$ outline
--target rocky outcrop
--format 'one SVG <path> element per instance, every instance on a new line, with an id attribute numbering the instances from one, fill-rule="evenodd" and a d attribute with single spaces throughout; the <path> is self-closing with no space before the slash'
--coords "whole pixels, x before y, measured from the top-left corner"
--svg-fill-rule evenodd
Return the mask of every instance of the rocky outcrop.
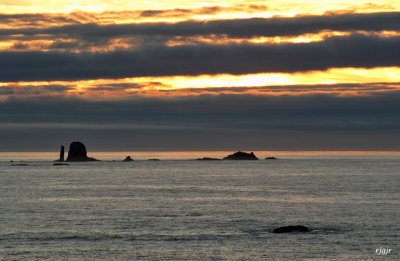
<path id="1" fill-rule="evenodd" d="M 97 161 L 97 159 L 90 157 L 87 156 L 87 153 L 85 145 L 81 142 L 72 142 L 70 145 L 67 160 L 65 161 L 74 162 L 94 161 Z"/>
<path id="2" fill-rule="evenodd" d="M 223 160 L 258 160 L 258 159 L 254 154 L 253 152 L 249 153 L 244 152 L 240 151 L 239 151 L 235 153 L 227 156 L 228 157 L 223 158 Z"/>
<path id="3" fill-rule="evenodd" d="M 60 154 L 59 159 L 54 161 L 55 162 L 64 162 L 64 146 L 61 146 L 60 150 Z"/>
<path id="4" fill-rule="evenodd" d="M 265 160 L 274 160 L 278 158 L 275 157 L 269 156 L 271 157 L 266 157 Z"/>
<path id="5" fill-rule="evenodd" d="M 222 159 L 207 157 L 202 157 L 204 158 L 199 158 L 196 160 L 207 161 L 218 161 Z"/>
<path id="6" fill-rule="evenodd" d="M 312 231 L 308 228 L 304 226 L 298 225 L 294 226 L 287 226 L 275 228 L 273 231 L 273 233 L 286 233 L 299 232 L 306 233 L 304 232 L 308 232 Z"/>
<path id="7" fill-rule="evenodd" d="M 126 162 L 135 161 L 129 156 L 128 156 L 122 161 Z"/>

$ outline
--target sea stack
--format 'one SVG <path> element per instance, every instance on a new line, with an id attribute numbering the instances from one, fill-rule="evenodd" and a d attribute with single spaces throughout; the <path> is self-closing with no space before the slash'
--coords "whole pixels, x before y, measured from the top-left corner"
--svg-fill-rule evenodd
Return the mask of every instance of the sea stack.
<path id="1" fill-rule="evenodd" d="M 56 162 L 64 162 L 64 146 L 61 146 L 59 159 L 57 160 L 54 161 Z"/>
<path id="2" fill-rule="evenodd" d="M 223 160 L 258 160 L 258 159 L 254 154 L 253 152 L 249 153 L 244 152 L 240 151 L 239 151 L 235 153 L 227 156 L 228 157 L 223 158 Z"/>
<path id="3" fill-rule="evenodd" d="M 297 232 L 297 233 L 301 232 L 303 233 L 312 231 L 309 228 L 301 225 L 296 225 L 294 226 L 287 226 L 275 228 L 273 231 L 273 233 L 290 233 Z"/>
<path id="4" fill-rule="evenodd" d="M 132 156 L 128 156 L 122 161 L 126 162 L 135 161 L 130 157 Z"/>
<path id="5" fill-rule="evenodd" d="M 61 146 L 60 153 L 60 157 L 59 161 L 64 161 L 64 146 Z"/>
<path id="6" fill-rule="evenodd" d="M 75 161 L 79 162 L 88 161 L 97 161 L 97 159 L 93 158 L 87 156 L 87 153 L 85 145 L 81 142 L 72 142 L 70 145 L 67 160 L 65 160 L 71 162 Z"/>

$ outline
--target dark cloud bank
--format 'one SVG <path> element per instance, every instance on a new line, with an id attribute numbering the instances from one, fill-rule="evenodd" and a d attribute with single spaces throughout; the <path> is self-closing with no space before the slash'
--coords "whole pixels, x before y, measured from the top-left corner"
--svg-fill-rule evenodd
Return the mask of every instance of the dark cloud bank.
<path id="1" fill-rule="evenodd" d="M 323 70 L 333 67 L 362 67 L 367 68 L 385 66 L 400 66 L 400 37 L 382 38 L 357 35 L 345 38 L 331 38 L 323 42 L 317 42 L 305 44 L 265 45 L 208 45 L 167 47 L 167 46 L 146 47 L 133 51 L 120 51 L 104 53 L 85 53 L 81 54 L 61 52 L 6 52 L 0 53 L 0 81 L 58 80 L 73 80 L 103 78 L 114 78 L 142 76 L 189 75 L 212 74 L 224 73 L 239 74 L 270 72 L 297 72 L 315 70 Z"/>
<path id="2" fill-rule="evenodd" d="M 245 38 L 259 36 L 292 36 L 310 33 L 316 33 L 324 30 L 339 31 L 354 31 L 361 30 L 366 31 L 399 30 L 400 22 L 400 12 L 386 12 L 384 13 L 356 14 L 337 14 L 317 16 L 301 16 L 290 18 L 285 17 L 265 18 L 237 19 L 214 20 L 206 21 L 187 21 L 175 23 L 147 23 L 111 25 L 98 25 L 94 23 L 79 23 L 71 25 L 56 26 L 41 28 L 35 28 L 5 29 L 0 30 L 0 36 L 12 37 L 14 35 L 32 37 L 36 35 L 52 35 L 52 37 L 60 37 L 67 36 L 79 39 L 124 37 L 129 36 L 184 36 L 207 35 L 214 34 L 219 35 L 223 34 L 233 38 Z M 34 15 L 30 14 L 25 16 L 20 15 L 11 20 L 10 15 L 0 15 L 0 20 L 11 25 L 18 19 L 22 21 L 26 21 L 32 19 L 38 22 L 42 19 L 46 24 L 46 17 L 43 15 Z M 61 22 L 67 22 L 71 19 L 66 17 L 64 18 L 57 18 Z M 47 22 L 57 22 L 56 18 L 53 19 Z"/>
<path id="3" fill-rule="evenodd" d="M 0 53 L 0 81 L 59 80 L 71 80 L 144 76 L 185 75 L 214 74 L 222 73 L 241 74 L 265 72 L 296 72 L 314 70 L 323 70 L 334 67 L 359 67 L 400 66 L 400 37 L 381 38 L 373 35 L 367 36 L 353 33 L 358 30 L 373 32 L 385 30 L 400 30 L 400 12 L 390 13 L 356 14 L 342 14 L 318 16 L 303 16 L 291 18 L 263 18 L 203 21 L 188 21 L 177 23 L 154 23 L 111 25 L 83 24 L 40 28 L 0 29 L 0 37 L 6 40 L 15 39 L 19 40 L 44 39 L 59 40 L 49 47 L 51 51 L 46 52 L 36 51 L 24 51 L 28 42 L 17 43 L 12 51 L 4 51 Z M 322 42 L 295 44 L 221 44 L 210 45 L 198 43 L 171 47 L 166 46 L 166 42 L 176 36 L 194 36 L 225 35 L 232 38 L 246 38 L 256 36 L 293 36 L 306 33 L 316 33 L 324 30 L 336 30 L 353 32 L 351 36 L 331 37 Z M 113 39 L 124 39 L 132 42 L 132 49 L 106 52 L 76 52 L 100 46 L 106 48 Z M 12 17 L 0 14 L 0 18 L 11 23 L 15 19 L 30 20 L 34 14 Z M 60 48 L 66 50 L 56 51 Z"/>
<path id="4" fill-rule="evenodd" d="M 93 150 L 165 150 L 250 149 L 254 150 L 285 149 L 315 150 L 322 149 L 355 149 L 400 150 L 400 93 L 391 93 L 364 97 L 338 97 L 326 95 L 282 96 L 276 97 L 241 95 L 230 95 L 186 97 L 167 99 L 146 98 L 123 101 L 91 102 L 73 99 L 10 100 L 0 103 L 1 139 L 2 151 L 9 150 L 46 151 L 56 149 L 59 144 L 67 144 L 72 140 L 85 140 Z"/>
<path id="5" fill-rule="evenodd" d="M 138 98 L 122 101 L 89 101 L 57 98 L 13 99 L 0 103 L 0 151 L 42 151 L 57 150 L 60 143 L 65 145 L 74 140 L 83 140 L 92 150 L 190 150 L 219 149 L 224 150 L 249 149 L 253 150 L 292 149 L 310 150 L 317 149 L 351 149 L 400 150 L 400 94 L 396 92 L 380 94 L 371 92 L 370 96 L 360 97 L 339 97 L 331 95 L 271 96 L 230 95 L 180 97 L 164 99 Z M 171 47 L 165 46 L 165 41 L 154 41 L 179 35 L 222 34 L 234 37 L 293 35 L 324 30 L 398 30 L 399 13 L 383 13 L 379 14 L 352 14 L 314 17 L 233 20 L 209 22 L 184 22 L 176 24 L 150 24 L 102 26 L 91 24 L 36 29 L 0 30 L 0 37 L 7 39 L 14 33 L 25 39 L 40 37 L 52 37 L 71 38 L 89 42 L 94 45 L 118 37 L 147 35 L 151 38 L 134 50 L 124 51 L 80 53 L 68 52 L 34 52 L 24 51 L 0 53 L 0 81 L 61 80 L 74 80 L 144 76 L 189 75 L 228 73 L 237 74 L 268 72 L 300 72 L 338 67 L 361 67 L 400 66 L 400 37 L 380 38 L 376 36 L 353 35 L 344 37 L 332 37 L 322 42 L 276 45 L 272 44 L 186 45 Z M 63 92 L 67 87 L 54 85 L 37 94 L 44 95 L 46 91 Z M 14 91 L 10 86 L 0 90 L 1 95 L 10 95 Z M 35 93 L 35 88 L 25 90 Z M 48 36 L 37 36 L 43 33 Z"/>

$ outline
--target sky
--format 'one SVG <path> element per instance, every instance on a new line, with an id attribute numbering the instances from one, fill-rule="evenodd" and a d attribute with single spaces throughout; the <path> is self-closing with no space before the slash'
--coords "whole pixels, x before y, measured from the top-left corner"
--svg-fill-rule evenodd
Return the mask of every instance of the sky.
<path id="1" fill-rule="evenodd" d="M 365 1 L 319 0 L 182 1 L 73 0 L 0 0 L 0 151 L 57 151 L 60 146 L 77 140 L 85 143 L 90 151 L 147 151 L 208 150 L 400 150 L 400 2 L 396 0 Z"/>

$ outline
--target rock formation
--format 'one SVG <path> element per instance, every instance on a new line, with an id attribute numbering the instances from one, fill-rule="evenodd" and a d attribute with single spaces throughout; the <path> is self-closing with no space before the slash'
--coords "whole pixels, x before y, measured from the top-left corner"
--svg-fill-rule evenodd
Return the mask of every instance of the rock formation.
<path id="1" fill-rule="evenodd" d="M 244 152 L 240 151 L 239 151 L 235 153 L 227 156 L 228 157 L 223 158 L 223 160 L 258 160 L 258 159 L 254 154 L 253 152 L 249 153 Z"/>
<path id="2" fill-rule="evenodd" d="M 278 158 L 275 157 L 269 156 L 271 157 L 266 157 L 265 160 L 274 160 Z"/>
<path id="3" fill-rule="evenodd" d="M 64 146 L 61 146 L 59 159 L 57 160 L 54 161 L 56 162 L 64 162 Z"/>
<path id="4" fill-rule="evenodd" d="M 80 142 L 72 142 L 70 145 L 67 160 L 65 161 L 70 161 L 68 162 L 75 161 L 81 162 L 84 161 L 97 161 L 97 159 L 93 158 L 87 156 L 87 153 L 86 148 L 84 144 Z"/>
<path id="5" fill-rule="evenodd" d="M 204 158 L 199 158 L 196 160 L 207 161 L 218 161 L 222 159 L 207 157 L 202 157 Z"/>
<path id="6" fill-rule="evenodd" d="M 135 161 L 129 156 L 128 156 L 122 161 L 126 162 Z"/>
<path id="7" fill-rule="evenodd" d="M 298 225 L 294 226 L 287 226 L 275 228 L 273 231 L 273 233 L 284 233 L 301 232 L 308 232 L 312 231 L 308 228 L 304 226 Z"/>

